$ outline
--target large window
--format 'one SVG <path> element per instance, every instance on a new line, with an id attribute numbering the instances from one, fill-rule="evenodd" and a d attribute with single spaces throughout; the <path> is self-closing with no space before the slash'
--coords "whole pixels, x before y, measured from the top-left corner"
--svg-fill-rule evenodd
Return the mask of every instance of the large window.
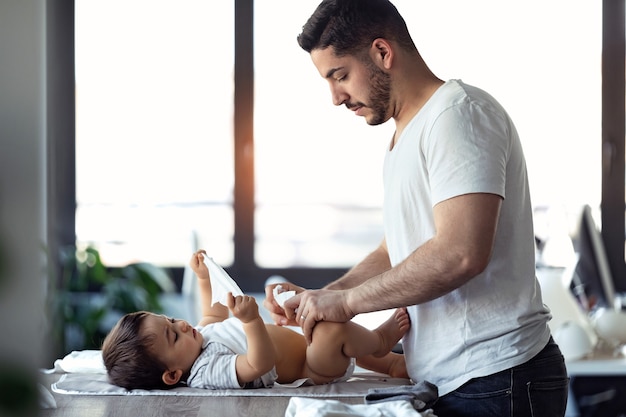
<path id="1" fill-rule="evenodd" d="M 194 247 L 205 247 L 221 263 L 236 272 L 245 290 L 260 290 L 266 277 L 277 273 L 310 286 L 322 285 L 365 256 L 381 241 L 381 168 L 383 154 L 393 132 L 393 122 L 373 128 L 341 107 L 333 107 L 326 82 L 319 77 L 307 54 L 297 46 L 296 36 L 319 0 L 263 1 L 76 0 L 76 232 L 79 243 L 100 246 L 105 260 L 116 264 L 138 259 L 181 268 Z M 420 51 L 435 73 L 444 79 L 458 78 L 487 90 L 506 107 L 518 127 L 526 154 L 539 236 L 546 230 L 550 212 L 569 219 L 573 226 L 582 203 L 600 208 L 602 175 L 602 4 L 580 0 L 505 2 L 497 0 L 420 2 L 396 0 Z"/>
<path id="2" fill-rule="evenodd" d="M 255 262 L 264 267 L 349 267 L 360 260 L 382 241 L 382 166 L 384 151 L 393 133 L 393 124 L 371 127 L 350 112 L 332 105 L 326 81 L 321 79 L 308 54 L 297 46 L 296 38 L 302 26 L 320 1 L 314 0 L 299 1 L 282 0 L 270 2 L 256 1 L 254 10 L 255 26 L 254 38 L 255 56 L 255 165 L 256 169 Z M 281 9 L 281 19 L 275 19 L 277 7 Z"/>
<path id="3" fill-rule="evenodd" d="M 78 244 L 96 246 L 108 264 L 124 264 L 134 260 L 144 260 L 167 266 L 180 265 L 187 260 L 196 246 L 205 248 L 223 265 L 232 265 L 234 252 L 232 195 L 234 186 L 233 151 L 233 105 L 234 1 L 211 2 L 204 0 L 84 0 L 76 2 L 75 36 L 76 70 L 76 231 Z"/>

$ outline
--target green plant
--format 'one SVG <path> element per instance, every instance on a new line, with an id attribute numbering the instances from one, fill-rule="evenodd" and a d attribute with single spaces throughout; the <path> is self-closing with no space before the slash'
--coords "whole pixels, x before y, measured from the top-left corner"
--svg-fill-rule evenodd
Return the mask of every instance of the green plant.
<path id="1" fill-rule="evenodd" d="M 175 290 L 175 285 L 166 270 L 149 263 L 136 263 L 118 268 L 110 268 L 104 265 L 97 249 L 90 247 L 83 249 L 69 247 L 62 251 L 61 256 L 62 272 L 59 290 L 56 297 L 59 316 L 63 322 L 62 336 L 65 351 L 89 349 L 99 349 L 104 338 L 113 325 L 123 314 L 141 310 L 156 312 L 162 312 L 162 306 L 159 300 L 159 295 L 164 292 L 171 292 Z"/>

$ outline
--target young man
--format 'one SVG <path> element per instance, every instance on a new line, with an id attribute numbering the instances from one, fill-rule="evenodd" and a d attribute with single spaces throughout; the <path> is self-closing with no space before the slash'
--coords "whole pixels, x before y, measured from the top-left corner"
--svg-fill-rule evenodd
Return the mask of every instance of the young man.
<path id="1" fill-rule="evenodd" d="M 372 126 L 394 119 L 396 130 L 387 149 L 383 171 L 385 236 L 379 247 L 342 277 L 319 291 L 282 284 L 299 294 L 285 303 L 285 309 L 277 309 L 268 286 L 265 304 L 278 324 L 301 324 L 308 341 L 316 327 L 326 321 L 345 322 L 360 313 L 407 306 L 412 325 L 403 342 L 409 375 L 415 380 L 427 380 L 438 385 L 440 397 L 433 410 L 441 416 L 561 416 L 565 413 L 568 381 L 562 356 L 547 327 L 551 312 L 544 306 L 535 272 L 532 213 L 524 155 L 514 124 L 499 103 L 484 91 L 457 80 L 443 81 L 432 73 L 420 55 L 400 14 L 388 0 L 323 0 L 304 26 L 298 41 L 329 86 L 334 105 L 344 105 Z"/>
<path id="2" fill-rule="evenodd" d="M 212 304 L 212 290 L 208 268 L 204 261 L 205 252 L 201 250 L 193 254 L 190 264 L 199 281 L 203 317 L 197 328 L 189 323 L 146 312 L 131 313 L 123 317 L 104 340 L 102 351 L 104 363 L 112 383 L 130 389 L 150 389 L 174 387 L 182 383 L 190 387 L 215 389 L 226 388 L 254 388 L 271 386 L 274 382 L 289 383 L 308 377 L 317 385 L 347 379 L 353 370 L 353 357 L 363 367 L 398 377 L 407 377 L 404 356 L 390 352 L 410 326 L 406 309 L 398 309 L 392 317 L 373 331 L 352 323 L 325 323 L 315 330 L 312 343 L 307 344 L 303 336 L 291 329 L 263 323 L 255 299 L 249 296 L 228 294 L 227 307 L 219 303 Z"/>

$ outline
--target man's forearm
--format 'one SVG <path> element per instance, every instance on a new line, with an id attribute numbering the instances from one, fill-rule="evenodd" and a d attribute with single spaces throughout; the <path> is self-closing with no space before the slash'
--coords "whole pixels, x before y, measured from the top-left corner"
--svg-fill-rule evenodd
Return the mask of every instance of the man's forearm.
<path id="1" fill-rule="evenodd" d="M 390 269 L 391 266 L 385 244 L 383 243 L 375 250 L 341 277 L 323 288 L 326 289 L 336 290 L 353 288 L 361 284 L 370 278 L 378 275 Z"/>

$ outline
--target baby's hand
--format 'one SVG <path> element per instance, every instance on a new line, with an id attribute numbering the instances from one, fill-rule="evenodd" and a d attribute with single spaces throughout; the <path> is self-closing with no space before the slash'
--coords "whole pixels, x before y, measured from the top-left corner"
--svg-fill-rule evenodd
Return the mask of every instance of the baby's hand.
<path id="1" fill-rule="evenodd" d="M 209 279 L 210 277 L 209 273 L 208 268 L 204 261 L 204 256 L 207 252 L 204 250 L 199 250 L 193 254 L 190 262 L 190 266 L 199 279 Z"/>
<path id="2" fill-rule="evenodd" d="M 247 323 L 260 317 L 258 307 L 255 298 L 247 295 L 243 295 L 235 297 L 229 292 L 227 301 L 228 307 L 234 316 L 244 323 Z"/>

